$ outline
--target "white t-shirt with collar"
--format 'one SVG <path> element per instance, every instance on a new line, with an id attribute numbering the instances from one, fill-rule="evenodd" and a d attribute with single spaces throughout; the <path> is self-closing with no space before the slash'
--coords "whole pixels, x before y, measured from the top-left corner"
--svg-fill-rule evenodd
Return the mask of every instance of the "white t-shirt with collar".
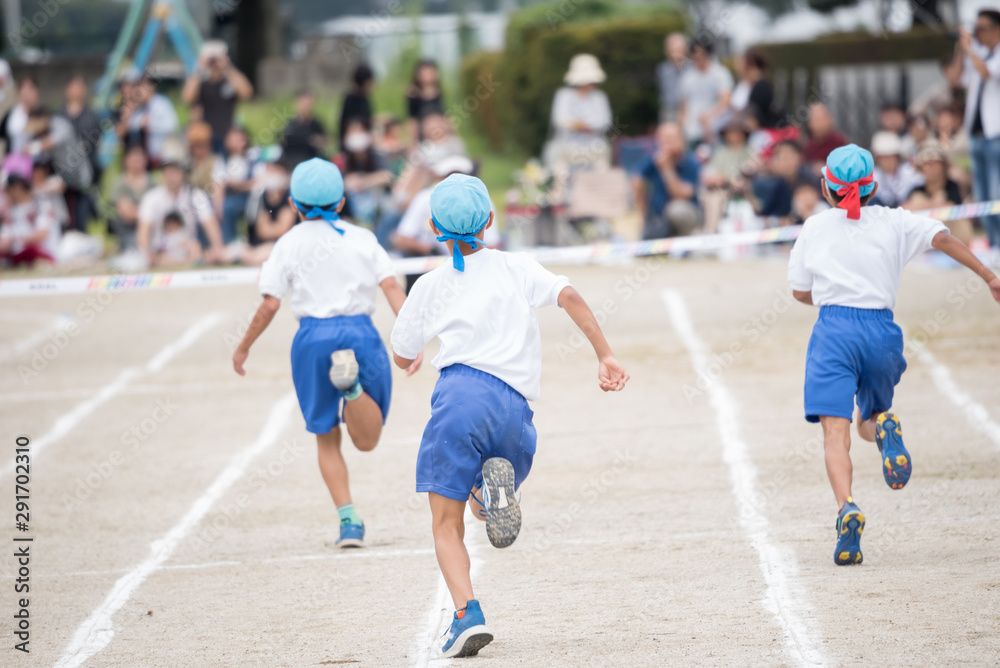
<path id="1" fill-rule="evenodd" d="M 918 215 L 902 209 L 879 206 L 861 207 L 861 218 L 856 221 L 849 220 L 844 209 L 832 208 L 807 218 L 791 253 L 788 269 L 788 278 L 793 291 L 812 291 L 812 301 L 816 306 L 837 305 L 865 309 L 894 309 L 903 267 L 916 256 L 932 247 L 932 240 L 937 233 L 949 230 L 941 221 Z"/>
<path id="2" fill-rule="evenodd" d="M 505 382 L 529 400 L 536 400 L 540 394 L 541 340 L 538 324 L 532 309 L 558 304 L 559 293 L 571 284 L 566 277 L 553 274 L 529 257 L 490 249 L 483 249 L 465 257 L 465 272 L 458 272 L 450 262 L 441 265 L 417 280 L 398 315 L 391 337 L 393 351 L 403 358 L 414 359 L 426 343 L 437 336 L 441 350 L 432 363 L 438 369 L 460 363 L 493 375 Z"/>
<path id="3" fill-rule="evenodd" d="M 395 275 L 392 263 L 372 232 L 342 220 L 336 221 L 337 227 L 345 231 L 342 236 L 324 220 L 307 220 L 296 225 L 279 238 L 261 270 L 259 285 L 260 293 L 282 299 L 291 290 L 290 305 L 297 321 L 304 317 L 325 318 L 354 315 L 371 315 L 375 310 L 377 289 L 382 281 Z"/>

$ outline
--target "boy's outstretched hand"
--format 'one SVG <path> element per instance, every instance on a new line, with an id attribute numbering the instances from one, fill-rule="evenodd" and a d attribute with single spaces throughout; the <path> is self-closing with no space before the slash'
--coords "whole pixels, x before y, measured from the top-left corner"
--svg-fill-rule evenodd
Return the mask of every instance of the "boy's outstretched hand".
<path id="1" fill-rule="evenodd" d="M 631 378 L 614 356 L 608 356 L 601 359 L 599 363 L 599 368 L 598 375 L 600 388 L 605 392 L 612 391 L 619 391 L 623 389 L 626 383 Z"/>
<path id="2" fill-rule="evenodd" d="M 995 300 L 1000 304 L 1000 277 L 994 277 L 988 284 L 992 295 Z"/>

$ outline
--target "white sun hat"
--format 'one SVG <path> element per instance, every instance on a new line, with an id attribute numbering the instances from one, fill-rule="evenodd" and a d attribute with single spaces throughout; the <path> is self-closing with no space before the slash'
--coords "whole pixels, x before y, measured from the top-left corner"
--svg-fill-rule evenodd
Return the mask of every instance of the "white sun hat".
<path id="1" fill-rule="evenodd" d="M 902 141 L 898 135 L 889 131 L 879 131 L 873 136 L 871 146 L 871 151 L 874 156 L 881 156 L 902 155 L 903 151 Z"/>
<path id="2" fill-rule="evenodd" d="M 571 60 L 569 69 L 564 78 L 564 82 L 570 86 L 582 86 L 592 84 L 600 84 L 606 80 L 606 75 L 601 67 L 597 58 L 591 54 L 576 54 Z"/>

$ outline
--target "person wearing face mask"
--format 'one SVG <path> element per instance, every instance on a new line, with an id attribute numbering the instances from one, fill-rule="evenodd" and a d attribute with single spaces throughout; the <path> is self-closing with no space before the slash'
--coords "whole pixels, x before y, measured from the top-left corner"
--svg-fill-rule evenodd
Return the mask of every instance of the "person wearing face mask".
<path id="1" fill-rule="evenodd" d="M 258 186 L 251 195 L 252 205 L 247 211 L 248 227 L 248 245 L 243 252 L 240 259 L 245 264 L 259 266 L 269 258 L 274 242 L 300 221 L 289 201 L 290 168 L 287 161 L 283 158 L 279 161 L 266 164 L 263 175 L 258 179 Z"/>
<path id="2" fill-rule="evenodd" d="M 373 137 L 360 119 L 349 122 L 344 135 L 344 180 L 348 214 L 355 222 L 364 226 L 373 226 L 381 197 L 392 180 L 392 173 L 386 169 L 374 148 Z"/>

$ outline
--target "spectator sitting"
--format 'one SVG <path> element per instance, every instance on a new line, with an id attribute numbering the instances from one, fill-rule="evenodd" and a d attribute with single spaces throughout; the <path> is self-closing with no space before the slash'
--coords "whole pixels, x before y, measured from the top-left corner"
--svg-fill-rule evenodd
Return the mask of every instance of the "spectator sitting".
<path id="1" fill-rule="evenodd" d="M 66 185 L 62 178 L 55 173 L 51 162 L 43 160 L 34 162 L 31 175 L 31 185 L 34 198 L 41 203 L 51 206 L 62 231 L 71 227 L 71 220 L 65 198 Z"/>
<path id="2" fill-rule="evenodd" d="M 889 207 L 899 207 L 914 189 L 923 183 L 923 177 L 911 164 L 902 158 L 903 146 L 900 137 L 895 132 L 883 130 L 876 133 L 872 138 L 871 149 L 875 162 L 874 179 L 879 184 L 874 199 L 874 203 Z"/>
<path id="3" fill-rule="evenodd" d="M 126 149 L 123 159 L 123 171 L 116 179 L 110 190 L 110 200 L 115 212 L 110 221 L 111 230 L 118 238 L 119 251 L 124 252 L 136 249 L 136 235 L 140 204 L 146 194 L 153 186 L 151 177 L 146 168 L 148 159 L 143 145 L 136 144 Z"/>
<path id="4" fill-rule="evenodd" d="M 373 127 L 373 114 L 369 99 L 374 83 L 374 76 L 370 67 L 366 63 L 362 63 L 357 66 L 352 77 L 353 87 L 344 97 L 338 129 L 339 150 L 344 151 L 344 137 L 351 121 L 359 120 L 367 131 L 371 131 Z"/>
<path id="5" fill-rule="evenodd" d="M 909 117 L 920 116 L 928 116 L 932 110 L 947 107 L 952 107 L 959 102 L 962 89 L 962 58 L 955 54 L 949 54 L 941 59 L 940 64 L 942 76 L 938 82 L 927 88 L 914 100 L 910 104 L 907 111 Z"/>
<path id="6" fill-rule="evenodd" d="M 187 232 L 182 216 L 176 211 L 172 211 L 164 217 L 163 226 L 163 232 L 158 242 L 155 262 L 156 266 L 172 266 L 189 264 L 201 260 L 201 244 Z"/>
<path id="7" fill-rule="evenodd" d="M 940 148 L 928 147 L 922 149 L 915 160 L 924 178 L 924 184 L 914 189 L 902 206 L 907 209 L 918 211 L 926 209 L 956 205 L 961 203 L 962 199 L 958 184 L 948 177 L 948 157 Z M 973 239 L 973 230 L 971 220 L 962 219 L 946 221 L 946 225 L 954 236 L 967 244 Z"/>
<path id="8" fill-rule="evenodd" d="M 285 127 L 281 142 L 283 148 L 282 155 L 292 169 L 300 163 L 316 157 L 323 157 L 327 140 L 326 131 L 321 122 L 314 115 L 315 97 L 311 90 L 304 89 L 297 94 L 296 101 L 296 115 Z M 345 100 L 345 105 L 349 103 Z"/>
<path id="9" fill-rule="evenodd" d="M 960 116 L 953 107 L 946 107 L 939 110 L 935 118 L 933 131 L 925 141 L 923 146 L 934 145 L 940 148 L 945 152 L 952 163 L 961 163 L 968 168 L 969 160 L 970 142 L 968 134 L 962 126 Z"/>
<path id="10" fill-rule="evenodd" d="M 200 105 L 202 120 L 212 127 L 212 151 L 221 155 L 224 151 L 224 139 L 232 126 L 237 102 L 250 99 L 253 95 L 253 87 L 247 78 L 233 66 L 229 58 L 227 45 L 223 41 L 209 40 L 202 45 L 196 69 L 185 82 L 181 95 L 183 102 L 189 106 Z"/>
<path id="11" fill-rule="evenodd" d="M 795 187 L 792 198 L 792 208 L 789 221 L 792 224 L 802 224 L 811 216 L 830 208 L 828 204 L 822 196 L 818 186 L 812 182 L 801 182 Z"/>
<path id="12" fill-rule="evenodd" d="M 39 160 L 50 160 L 54 170 L 65 182 L 67 203 L 71 221 L 71 227 L 86 233 L 86 219 L 79 218 L 76 213 L 88 211 L 87 207 L 77 207 L 77 201 L 91 185 L 93 175 L 90 162 L 86 155 L 83 143 L 78 138 L 69 120 L 59 116 L 52 116 L 46 108 L 38 107 L 30 113 L 26 131 L 32 139 L 26 147 L 25 152 Z"/>
<path id="13" fill-rule="evenodd" d="M 930 137 L 930 124 L 928 118 L 923 115 L 918 115 L 909 118 L 907 122 L 907 133 L 903 139 L 902 152 L 902 156 L 904 160 L 912 160 Z"/>
<path id="14" fill-rule="evenodd" d="M 379 157 L 395 176 L 399 176 L 405 165 L 405 154 L 406 148 L 401 136 L 401 125 L 398 119 L 391 115 L 387 115 L 377 121 L 378 130 L 375 135 L 375 149 Z"/>
<path id="15" fill-rule="evenodd" d="M 4 116 L 0 124 L 0 135 L 5 141 L 7 154 L 22 152 L 30 139 L 26 130 L 29 114 L 39 105 L 39 92 L 36 82 L 30 77 L 23 77 L 18 81 L 17 94 L 17 102 Z"/>
<path id="16" fill-rule="evenodd" d="M 345 194 L 347 201 L 348 214 L 354 221 L 367 227 L 373 226 L 381 197 L 392 182 L 393 175 L 383 164 L 374 148 L 372 135 L 361 120 L 356 119 L 349 122 L 343 141 L 345 158 L 344 179 Z"/>
<path id="17" fill-rule="evenodd" d="M 597 58 L 590 54 L 576 54 L 571 60 L 569 69 L 564 78 L 565 86 L 558 89 L 553 99 L 550 121 L 554 135 L 545 148 L 545 161 L 548 166 L 565 171 L 574 168 L 606 167 L 610 165 L 610 147 L 606 135 L 612 125 L 612 115 L 607 95 L 596 86 L 605 81 L 606 76 Z"/>
<path id="18" fill-rule="evenodd" d="M 18 266 L 24 264 L 30 267 L 36 262 L 55 263 L 61 230 L 55 212 L 51 206 L 33 197 L 30 180 L 29 168 L 8 171 L 5 188 L 8 205 L 3 213 L 2 224 L 0 231 L 0 253 L 11 266 Z M 11 164 L 5 160 L 5 167 Z"/>
<path id="19" fill-rule="evenodd" d="M 221 226 L 223 243 L 228 244 L 237 239 L 237 226 L 246 209 L 250 192 L 253 187 L 257 163 L 248 157 L 249 137 L 242 127 L 232 126 L 226 134 L 224 145 L 225 156 L 216 161 L 212 179 L 214 184 L 211 194 L 217 212 L 221 212 Z"/>
<path id="20" fill-rule="evenodd" d="M 686 37 L 680 32 L 670 33 L 665 39 L 664 48 L 666 59 L 656 67 L 656 77 L 659 94 L 660 108 L 660 122 L 677 121 L 680 103 L 680 81 L 690 67 L 690 63 L 687 53 L 688 49 Z"/>
<path id="21" fill-rule="evenodd" d="M 813 173 L 804 167 L 802 159 L 802 150 L 797 143 L 790 141 L 782 141 L 775 145 L 767 165 L 767 173 L 756 176 L 746 194 L 758 216 L 780 218 L 787 222 L 792 212 L 794 191 L 802 182 L 814 184 L 819 180 Z"/>
<path id="22" fill-rule="evenodd" d="M 434 255 L 448 255 L 447 245 L 437 240 L 438 234 L 430 227 L 431 213 L 430 201 L 434 186 L 452 174 L 460 174 L 473 175 L 474 165 L 471 160 L 463 156 L 452 156 L 433 165 L 434 181 L 427 187 L 415 195 L 406 210 L 393 236 L 393 246 L 406 257 L 422 257 Z M 495 224 L 488 227 L 484 233 L 483 241 L 489 248 L 498 248 L 501 240 Z M 420 274 L 406 275 L 406 292 L 408 293 Z"/>
<path id="23" fill-rule="evenodd" d="M 704 213 L 704 233 L 714 234 L 717 230 L 718 222 L 723 216 L 731 187 L 746 175 L 755 172 L 756 154 L 748 145 L 749 129 L 744 118 L 740 116 L 732 116 L 721 131 L 723 142 L 715 148 L 709 161 L 701 171 L 701 179 L 702 191 L 700 199 Z"/>
<path id="24" fill-rule="evenodd" d="M 137 78 L 138 73 L 132 72 L 125 77 L 126 87 L 123 91 L 123 96 L 129 96 L 123 102 L 118 129 L 119 136 L 123 138 L 126 146 L 141 140 L 145 145 L 151 168 L 159 167 L 167 140 L 178 129 L 178 119 L 172 103 L 164 95 L 156 93 L 154 80 L 148 75 L 143 76 L 134 84 L 129 83 Z"/>
<path id="25" fill-rule="evenodd" d="M 834 119 L 827 106 L 819 101 L 811 103 L 808 110 L 807 123 L 808 138 L 803 149 L 802 157 L 807 167 L 818 176 L 830 152 L 848 143 L 846 137 L 837 130 Z"/>
<path id="26" fill-rule="evenodd" d="M 189 125 L 187 133 L 187 148 L 191 163 L 189 182 L 192 187 L 202 190 L 211 195 L 215 189 L 213 179 L 217 169 L 217 163 L 221 159 L 212 152 L 212 131 L 210 126 L 203 122 L 194 122 Z"/>
<path id="27" fill-rule="evenodd" d="M 208 242 L 207 260 L 211 262 L 222 262 L 225 256 L 219 223 L 207 193 L 193 188 L 187 183 L 187 163 L 181 152 L 169 147 L 164 154 L 162 171 L 163 183 L 147 192 L 142 199 L 139 208 L 136 242 L 138 248 L 150 263 L 156 260 L 155 251 L 159 248 L 164 229 L 164 220 L 169 213 L 176 211 L 182 216 L 186 233 L 193 239 L 197 239 L 199 228 Z"/>
<path id="28" fill-rule="evenodd" d="M 691 148 L 700 143 L 712 143 L 715 139 L 716 120 L 729 109 L 733 80 L 728 70 L 712 58 L 712 48 L 710 44 L 696 42 L 691 45 L 690 52 L 692 67 L 682 76 L 680 93 L 681 99 L 678 119 L 682 126 L 685 139 Z"/>
<path id="29" fill-rule="evenodd" d="M 299 218 L 289 200 L 290 169 L 288 163 L 283 160 L 266 164 L 263 174 L 259 180 L 261 193 L 256 198 L 256 206 L 249 209 L 248 232 L 248 248 L 243 251 L 241 261 L 247 264 L 258 266 L 267 260 L 277 239 L 299 222 Z"/>
<path id="30" fill-rule="evenodd" d="M 411 83 L 406 94 L 406 101 L 408 112 L 408 134 L 411 148 L 416 147 L 418 143 L 424 139 L 424 120 L 429 114 L 444 115 L 444 110 L 440 85 L 440 75 L 436 62 L 429 59 L 425 59 L 418 62 L 415 67 Z"/>
<path id="31" fill-rule="evenodd" d="M 644 221 L 643 234 L 644 239 L 688 235 L 697 227 L 698 219 L 696 191 L 699 179 L 699 163 L 686 148 L 681 128 L 678 123 L 664 123 L 657 128 L 657 147 L 655 153 L 646 159 L 638 173 L 633 178 L 634 197 Z"/>
<path id="32" fill-rule="evenodd" d="M 425 165 L 431 165 L 447 157 L 456 156 L 467 156 L 467 151 L 464 141 L 454 133 L 451 123 L 446 117 L 438 113 L 431 113 L 424 117 L 422 124 L 422 133 L 425 138 L 419 145 L 417 151 L 419 157 L 414 162 L 421 162 Z"/>

